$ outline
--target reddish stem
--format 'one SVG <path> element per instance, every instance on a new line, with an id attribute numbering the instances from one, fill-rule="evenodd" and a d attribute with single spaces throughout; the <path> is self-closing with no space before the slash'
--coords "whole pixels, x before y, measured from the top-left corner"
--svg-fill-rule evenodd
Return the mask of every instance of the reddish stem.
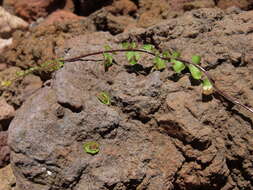
<path id="1" fill-rule="evenodd" d="M 253 109 L 243 104 L 229 95 L 220 90 L 215 83 L 215 82 L 209 73 L 201 66 L 188 61 L 180 58 L 176 58 L 177 60 L 185 63 L 189 65 L 193 65 L 199 69 L 201 70 L 211 83 L 212 84 L 215 91 L 224 98 L 230 102 L 234 104 L 242 107 L 252 113 L 253 113 Z M 131 49 L 117 49 L 101 51 L 85 54 L 76 57 L 64 59 L 61 61 L 66 62 L 72 62 L 77 61 L 86 57 L 103 54 L 103 53 L 107 53 L 126 52 L 132 51 L 144 53 L 148 54 L 152 56 L 157 56 L 155 53 L 145 50 L 139 49 L 132 48 L 134 49 L 129 48 Z M 174 58 L 172 57 L 164 57 L 158 56 L 160 58 L 164 60 L 170 61 L 171 58 Z"/>

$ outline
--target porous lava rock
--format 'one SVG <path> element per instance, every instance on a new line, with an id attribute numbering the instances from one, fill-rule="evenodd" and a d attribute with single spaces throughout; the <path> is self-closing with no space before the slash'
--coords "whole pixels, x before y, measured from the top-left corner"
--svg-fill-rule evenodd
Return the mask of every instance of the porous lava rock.
<path id="1" fill-rule="evenodd" d="M 11 37 L 12 33 L 16 30 L 24 30 L 28 28 L 28 23 L 23 20 L 20 18 L 13 15 L 12 15 L 4 9 L 5 8 L 0 7 L 0 38 L 2 38 L 6 39 Z"/>
<path id="2" fill-rule="evenodd" d="M 4 167 L 5 168 L 0 169 L 0 179 L 2 179 L 0 185 L 0 189 L 3 190 L 15 190 L 15 177 L 14 175 L 11 167 L 10 164 Z"/>
<path id="3" fill-rule="evenodd" d="M 9 144 L 11 148 L 11 162 L 17 181 L 17 188 L 24 190 L 34 189 L 39 190 L 82 190 L 87 189 L 92 190 L 149 189 L 174 189 L 187 190 L 192 189 L 227 190 L 252 189 L 252 166 L 253 136 L 251 114 L 238 107 L 232 107 L 230 103 L 222 100 L 217 94 L 210 97 L 201 97 L 201 86 L 187 75 L 175 76 L 169 68 L 162 71 L 151 71 L 152 63 L 152 58 L 145 54 L 136 66 L 129 65 L 123 55 L 119 53 L 114 56 L 115 64 L 105 73 L 103 64 L 98 62 L 99 56 L 86 61 L 82 60 L 66 63 L 63 68 L 55 73 L 50 86 L 44 87 L 29 97 L 18 111 L 9 129 Z M 65 42 L 63 47 L 58 47 L 58 56 L 67 58 L 100 50 L 107 44 L 119 49 L 121 42 L 130 40 L 146 43 L 153 43 L 158 48 L 164 50 L 168 49 L 180 51 L 185 59 L 190 59 L 193 54 L 201 55 L 203 59 L 203 65 L 215 79 L 219 87 L 245 104 L 253 105 L 252 51 L 253 47 L 252 18 L 253 11 L 246 12 L 236 9 L 232 9 L 226 12 L 219 9 L 201 9 L 188 12 L 181 17 L 175 18 L 147 29 L 121 34 L 114 37 L 107 32 L 86 33 L 75 37 Z M 100 144 L 100 151 L 95 155 L 91 155 L 83 150 L 83 144 L 90 141 L 94 141 Z M 96 96 L 102 92 L 107 92 L 111 99 L 111 105 L 102 104 Z"/>
<path id="4" fill-rule="evenodd" d="M 9 103 L 7 104 L 0 104 L 6 106 L 1 109 L 1 115 L 5 116 L 6 119 L 4 119 L 0 120 L 0 126 L 1 124 L 3 129 L 8 129 L 9 124 L 14 115 L 13 110 L 19 107 L 31 94 L 37 90 L 42 87 L 42 80 L 37 76 L 31 74 L 26 76 L 21 80 L 17 80 L 10 85 L 9 87 L 1 86 L 0 87 L 1 96 Z M 16 73 L 21 71 L 21 69 L 17 67 L 10 67 L 0 72 L 0 81 L 13 81 L 17 75 L 16 74 Z M 7 108 L 12 111 L 8 113 L 6 108 Z"/>
<path id="5" fill-rule="evenodd" d="M 8 134 L 8 132 L 6 131 L 0 131 L 0 168 L 1 168 L 7 165 L 8 163 L 9 165 L 10 157 L 10 149 L 7 144 Z"/>
<path id="6" fill-rule="evenodd" d="M 250 0 L 215 0 L 218 7 L 224 9 L 229 8 L 227 7 L 235 6 L 245 10 L 252 10 L 253 6 L 253 2 Z"/>
<path id="7" fill-rule="evenodd" d="M 9 10 L 11 12 L 29 22 L 35 21 L 39 18 L 48 16 L 50 14 L 56 10 L 61 9 L 65 9 L 69 11 L 74 11 L 74 4 L 72 0 L 6 0 L 3 2 L 3 6 Z"/>
<path id="8" fill-rule="evenodd" d="M 10 119 L 14 117 L 15 109 L 10 105 L 6 102 L 4 98 L 0 98 L 0 109 L 1 107 L 0 114 L 0 121 L 5 120 L 6 120 Z"/>
<path id="9" fill-rule="evenodd" d="M 71 12 L 64 10 L 58 10 L 54 12 L 47 17 L 40 25 L 40 26 L 44 26 L 56 23 L 59 22 L 57 23 L 62 23 L 71 21 L 74 22 L 72 21 L 77 21 L 81 19 L 85 20 L 84 17 L 78 16 L 75 14 Z"/>
<path id="10" fill-rule="evenodd" d="M 50 24 L 42 23 L 34 27 L 30 28 L 30 30 L 26 32 L 15 32 L 13 36 L 13 43 L 8 52 L 7 50 L 3 56 L 5 61 L 5 62 L 22 68 L 26 68 L 41 64 L 56 57 L 56 47 L 63 45 L 65 40 L 70 38 L 73 36 L 84 34 L 88 32 L 93 32 L 95 29 L 95 27 L 90 19 L 85 18 L 83 19 L 79 19 L 71 20 L 73 19 L 68 19 L 63 22 Z"/>

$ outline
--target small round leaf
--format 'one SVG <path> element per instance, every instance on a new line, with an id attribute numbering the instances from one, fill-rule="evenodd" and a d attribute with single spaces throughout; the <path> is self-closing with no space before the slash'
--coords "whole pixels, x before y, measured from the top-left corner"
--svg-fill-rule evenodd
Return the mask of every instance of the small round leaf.
<path id="1" fill-rule="evenodd" d="M 208 95 L 212 94 L 214 90 L 213 87 L 212 83 L 207 79 L 207 78 L 203 80 L 202 87 L 202 92 L 204 95 Z"/>
<path id="2" fill-rule="evenodd" d="M 200 64 L 201 58 L 200 56 L 195 55 L 193 56 L 192 57 L 192 62 L 195 64 Z"/>
<path id="3" fill-rule="evenodd" d="M 94 155 L 98 153 L 100 149 L 99 148 L 99 144 L 97 142 L 93 141 L 90 141 L 83 144 L 84 151 L 86 152 L 86 153 Z"/>

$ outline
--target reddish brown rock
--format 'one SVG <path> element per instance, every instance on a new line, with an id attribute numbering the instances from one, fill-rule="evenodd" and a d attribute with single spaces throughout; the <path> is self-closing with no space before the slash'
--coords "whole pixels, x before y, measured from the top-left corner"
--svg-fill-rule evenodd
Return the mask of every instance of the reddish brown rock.
<path id="1" fill-rule="evenodd" d="M 73 0 L 66 0 L 64 8 L 64 10 L 71 11 L 69 12 L 74 12 L 75 8 Z"/>
<path id="2" fill-rule="evenodd" d="M 8 1 L 4 3 L 4 6 L 8 7 L 13 10 L 15 14 L 21 17 L 30 22 L 36 20 L 36 19 L 41 17 L 45 17 L 54 11 L 58 9 L 63 9 L 72 10 L 73 12 L 74 6 L 72 0 L 63 1 L 59 0 L 6 0 Z"/>
<path id="3" fill-rule="evenodd" d="M 15 111 L 13 107 L 6 102 L 2 97 L 0 100 L 0 121 L 2 120 L 6 120 L 11 118 L 15 116 L 14 115 Z"/>
<path id="4" fill-rule="evenodd" d="M 7 64 L 4 63 L 0 63 L 0 71 L 2 71 L 6 69 L 7 68 Z"/>
<path id="5" fill-rule="evenodd" d="M 28 23 L 23 20 L 22 19 L 10 14 L 10 13 L 5 10 L 4 8 L 0 7 L 0 38 L 10 38 L 13 32 L 16 30 L 21 29 L 19 30 L 24 30 L 28 28 Z"/>
<path id="6" fill-rule="evenodd" d="M 78 16 L 75 14 L 71 12 L 64 10 L 59 10 L 57 11 L 56 11 L 49 15 L 40 25 L 43 26 L 53 24 L 59 22 L 57 23 L 68 21 L 72 21 L 70 20 L 74 21 L 77 20 L 84 19 L 84 17 Z"/>
<path id="7" fill-rule="evenodd" d="M 251 0 L 217 0 L 217 6 L 220 8 L 225 9 L 232 6 L 235 6 L 245 10 L 248 10 L 253 8 L 253 1 Z"/>
<path id="8" fill-rule="evenodd" d="M 9 163 L 10 157 L 10 149 L 7 144 L 8 134 L 8 132 L 6 131 L 1 131 L 0 134 L 0 168 L 3 167 Z"/>
<path id="9" fill-rule="evenodd" d="M 209 0 L 159 0 L 155 1 L 151 0 L 140 0 L 139 3 L 139 8 L 138 13 L 140 16 L 138 22 L 139 25 L 143 27 L 147 27 L 153 25 L 157 23 L 161 20 L 163 19 L 167 19 L 173 17 L 177 15 L 181 15 L 184 11 L 188 11 L 193 9 L 214 7 L 215 5 L 213 1 Z"/>
<path id="10" fill-rule="evenodd" d="M 133 13 L 137 11 L 137 7 L 132 1 L 128 0 L 115 0 L 112 5 L 107 7 L 108 10 L 114 14 L 121 14 L 125 15 Z"/>

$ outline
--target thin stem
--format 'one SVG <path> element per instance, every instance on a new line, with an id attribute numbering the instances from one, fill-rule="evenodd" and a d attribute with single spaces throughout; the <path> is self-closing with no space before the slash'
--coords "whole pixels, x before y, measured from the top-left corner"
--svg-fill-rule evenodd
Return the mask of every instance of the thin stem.
<path id="1" fill-rule="evenodd" d="M 253 109 L 243 104 L 229 95 L 225 93 L 217 87 L 214 80 L 208 72 L 201 66 L 180 58 L 176 58 L 177 60 L 185 63 L 189 65 L 193 65 L 199 69 L 201 70 L 211 83 L 215 91 L 224 98 L 230 102 L 234 104 L 242 107 L 252 113 L 253 113 Z M 80 60 L 86 57 L 103 54 L 103 53 L 107 53 L 126 52 L 132 51 L 144 53 L 149 55 L 158 57 L 164 60 L 170 61 L 171 58 L 174 58 L 172 57 L 163 57 L 159 56 L 152 52 L 140 49 L 138 49 L 132 48 L 134 49 L 128 48 L 130 49 L 117 49 L 109 50 L 94 52 L 86 54 L 81 55 L 76 57 L 64 59 L 61 61 L 66 62 L 72 62 Z"/>

